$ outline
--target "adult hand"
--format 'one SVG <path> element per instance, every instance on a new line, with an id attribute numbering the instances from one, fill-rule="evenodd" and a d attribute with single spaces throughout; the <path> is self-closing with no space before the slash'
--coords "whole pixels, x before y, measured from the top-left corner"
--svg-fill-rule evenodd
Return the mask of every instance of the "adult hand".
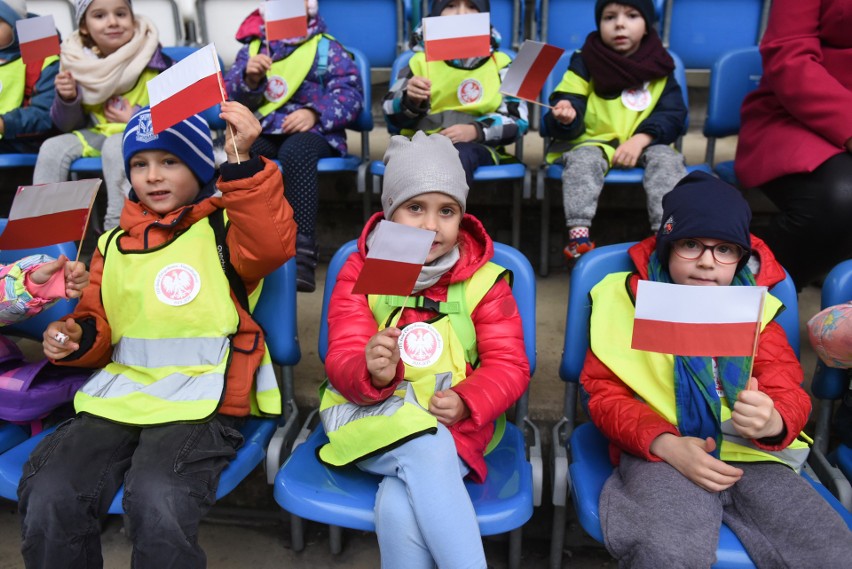
<path id="1" fill-rule="evenodd" d="M 694 437 L 681 437 L 668 432 L 655 438 L 650 447 L 651 452 L 665 461 L 698 486 L 710 492 L 717 492 L 727 489 L 737 482 L 743 476 L 743 471 L 709 455 L 716 449 L 715 441 L 709 437 L 705 440 Z"/>
<path id="2" fill-rule="evenodd" d="M 272 64 L 272 60 L 267 54 L 258 54 L 248 59 L 244 75 L 246 83 L 252 90 L 256 89 L 265 78 L 268 71 Z"/>
<path id="3" fill-rule="evenodd" d="M 473 124 L 456 124 L 441 130 L 439 134 L 446 136 L 454 143 L 465 142 L 472 142 L 477 140 L 478 136 L 478 130 Z"/>
<path id="4" fill-rule="evenodd" d="M 261 133 L 261 124 L 249 109 L 240 103 L 232 101 L 226 101 L 221 104 L 221 111 L 219 116 L 229 124 L 229 128 L 226 128 L 226 134 L 224 144 L 224 148 L 229 163 L 235 163 L 250 159 L 249 151 L 253 143 Z"/>
<path id="5" fill-rule="evenodd" d="M 314 127 L 318 120 L 318 116 L 316 112 L 308 108 L 301 108 L 287 115 L 282 124 L 282 132 L 285 134 L 290 134 L 303 132 L 307 132 Z"/>
<path id="6" fill-rule="evenodd" d="M 82 337 L 82 328 L 72 318 L 66 320 L 53 322 L 49 324 L 43 335 L 43 348 L 45 356 L 57 360 L 62 359 L 79 349 L 79 343 Z"/>
<path id="7" fill-rule="evenodd" d="M 644 150 L 653 140 L 648 134 L 639 133 L 633 136 L 616 148 L 612 161 L 613 167 L 622 168 L 632 168 L 636 166 L 639 158 Z"/>
<path id="8" fill-rule="evenodd" d="M 775 408 L 774 403 L 769 395 L 759 390 L 757 378 L 751 376 L 746 388 L 740 392 L 733 406 L 731 417 L 732 424 L 738 433 L 744 438 L 757 439 L 776 436 L 780 434 L 784 427 L 783 419 Z"/>
<path id="9" fill-rule="evenodd" d="M 553 106 L 552 113 L 553 117 L 560 123 L 564 125 L 569 125 L 575 120 L 577 113 L 570 101 L 566 100 L 560 100 Z"/>
<path id="10" fill-rule="evenodd" d="M 379 388 L 385 387 L 391 383 L 395 377 L 398 363 L 400 359 L 400 353 L 398 343 L 398 339 L 401 334 L 400 328 L 388 327 L 372 336 L 365 347 L 365 356 L 368 370 L 371 375 L 373 385 Z"/>
<path id="11" fill-rule="evenodd" d="M 60 98 L 66 101 L 72 101 L 76 99 L 77 95 L 77 89 L 76 82 L 70 71 L 60 71 L 56 76 L 54 80 L 55 89 Z"/>
<path id="12" fill-rule="evenodd" d="M 429 405 L 429 412 L 435 416 L 439 422 L 448 427 L 470 416 L 470 411 L 464 402 L 456 392 L 451 389 L 441 391 L 437 391 L 430 400 Z"/>
<path id="13" fill-rule="evenodd" d="M 417 76 L 413 76 L 409 80 L 406 86 L 406 96 L 413 102 L 418 105 L 430 99 L 431 95 L 431 81 L 425 77 Z"/>

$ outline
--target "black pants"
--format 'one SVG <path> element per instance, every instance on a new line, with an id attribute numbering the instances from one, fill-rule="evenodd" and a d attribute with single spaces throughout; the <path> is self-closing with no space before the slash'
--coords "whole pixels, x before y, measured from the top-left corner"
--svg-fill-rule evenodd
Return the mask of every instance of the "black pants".
<path id="1" fill-rule="evenodd" d="M 466 174 L 466 180 L 469 188 L 473 188 L 473 175 L 475 170 L 480 166 L 484 166 L 495 165 L 494 157 L 487 147 L 481 144 L 473 142 L 458 142 L 453 145 L 459 153 L 459 157 Z"/>
<path id="2" fill-rule="evenodd" d="M 768 230 L 761 236 L 768 244 L 780 262 L 792 276 L 799 290 L 824 274 L 841 261 L 852 257 L 852 154 L 845 152 L 829 159 L 809 174 L 795 174 L 782 177 L 764 185 L 761 189 L 781 211 L 774 217 Z"/>

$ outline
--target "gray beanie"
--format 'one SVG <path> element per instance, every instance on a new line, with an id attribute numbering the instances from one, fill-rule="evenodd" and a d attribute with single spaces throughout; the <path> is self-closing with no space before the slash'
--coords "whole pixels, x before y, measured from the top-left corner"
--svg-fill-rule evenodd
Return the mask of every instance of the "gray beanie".
<path id="1" fill-rule="evenodd" d="M 450 139 L 440 134 L 427 135 L 424 131 L 417 131 L 411 139 L 400 135 L 394 135 L 391 139 L 383 159 L 386 165 L 381 200 L 385 219 L 390 220 L 395 210 L 406 201 L 424 193 L 437 192 L 448 195 L 458 202 L 463 214 L 466 208 L 466 200 L 469 190 L 463 168 L 456 149 Z"/>

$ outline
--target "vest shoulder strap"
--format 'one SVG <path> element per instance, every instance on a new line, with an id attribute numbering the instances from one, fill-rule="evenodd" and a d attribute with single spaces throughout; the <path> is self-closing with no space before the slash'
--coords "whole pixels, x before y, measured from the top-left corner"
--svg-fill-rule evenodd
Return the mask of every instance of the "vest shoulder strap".
<path id="1" fill-rule="evenodd" d="M 324 33 L 319 40 L 317 51 L 317 74 L 323 84 L 324 82 L 324 78 L 328 68 L 329 45 L 330 43 L 329 39 Z"/>
<path id="2" fill-rule="evenodd" d="M 217 252 L 221 266 L 240 305 L 247 313 L 251 313 L 247 290 L 244 283 L 237 273 L 230 261 L 229 249 L 226 240 L 227 233 L 230 225 L 226 218 L 224 209 L 216 208 L 208 217 L 208 221 L 214 233 L 216 241 Z"/>

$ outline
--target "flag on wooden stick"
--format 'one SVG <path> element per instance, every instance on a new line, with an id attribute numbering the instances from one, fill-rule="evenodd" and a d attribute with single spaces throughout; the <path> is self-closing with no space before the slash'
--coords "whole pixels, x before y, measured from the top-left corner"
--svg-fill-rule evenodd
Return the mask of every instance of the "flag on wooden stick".
<path id="1" fill-rule="evenodd" d="M 353 288 L 353 294 L 381 294 L 407 296 L 411 294 L 433 243 L 436 232 L 384 220 L 377 227 L 362 270 Z"/>
<path id="2" fill-rule="evenodd" d="M 272 0 L 262 3 L 262 12 L 265 20 L 267 41 L 272 41 L 307 37 L 307 14 L 304 0 Z"/>
<path id="3" fill-rule="evenodd" d="M 23 63 L 27 65 L 40 64 L 45 58 L 60 54 L 60 42 L 52 15 L 20 19 L 16 22 L 16 26 Z"/>
<path id="4" fill-rule="evenodd" d="M 523 44 L 508 70 L 503 80 L 500 91 L 502 93 L 536 103 L 542 88 L 549 75 L 557 63 L 564 50 L 560 48 L 544 43 L 527 40 Z"/>
<path id="5" fill-rule="evenodd" d="M 477 57 L 486 57 L 490 55 L 490 13 L 481 13 L 423 18 L 423 37 L 425 49 L 425 56 L 427 61 L 439 61 Z"/>

